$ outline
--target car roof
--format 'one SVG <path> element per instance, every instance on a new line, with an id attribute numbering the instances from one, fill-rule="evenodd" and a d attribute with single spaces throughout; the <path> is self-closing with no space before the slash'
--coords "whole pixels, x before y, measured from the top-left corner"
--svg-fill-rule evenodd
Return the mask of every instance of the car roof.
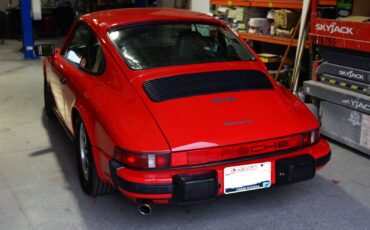
<path id="1" fill-rule="evenodd" d="M 145 22 L 158 21 L 207 21 L 217 23 L 219 23 L 219 21 L 208 15 L 201 13 L 188 10 L 168 8 L 129 8 L 125 9 L 120 9 L 100 11 L 83 15 L 81 19 L 96 29 L 108 30 L 113 27 L 120 26 L 128 24 Z"/>

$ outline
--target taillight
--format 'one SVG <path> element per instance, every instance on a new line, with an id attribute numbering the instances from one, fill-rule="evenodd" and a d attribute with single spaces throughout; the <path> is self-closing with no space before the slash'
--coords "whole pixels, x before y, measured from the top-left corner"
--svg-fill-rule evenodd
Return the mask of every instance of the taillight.
<path id="1" fill-rule="evenodd" d="M 302 144 L 303 146 L 307 146 L 315 143 L 319 140 L 320 136 L 320 134 L 319 129 L 317 129 L 307 132 L 303 133 L 302 135 L 303 139 Z"/>
<path id="2" fill-rule="evenodd" d="M 170 158 L 170 154 L 168 153 L 140 153 L 132 152 L 116 147 L 114 153 L 114 159 L 115 159 L 120 162 L 126 166 L 130 168 L 145 169 L 155 169 L 168 168 L 169 166 Z"/>
<path id="3" fill-rule="evenodd" d="M 315 134 L 316 142 L 320 139 L 320 129 L 319 128 L 315 130 Z"/>

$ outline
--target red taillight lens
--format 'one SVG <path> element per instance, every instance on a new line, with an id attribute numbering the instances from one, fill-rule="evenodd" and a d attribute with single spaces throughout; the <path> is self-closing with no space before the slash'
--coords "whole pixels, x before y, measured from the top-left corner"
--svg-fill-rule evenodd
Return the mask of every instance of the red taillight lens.
<path id="1" fill-rule="evenodd" d="M 307 132 L 303 133 L 302 135 L 303 139 L 302 144 L 303 146 L 307 146 L 315 143 L 319 140 L 320 136 L 320 134 L 319 129 L 317 129 Z"/>
<path id="2" fill-rule="evenodd" d="M 137 168 L 145 168 L 149 167 L 147 165 L 148 160 L 147 159 L 147 155 L 145 154 L 141 154 L 126 152 L 126 154 L 125 152 L 121 158 L 122 160 L 121 162 L 125 165 Z"/>
<path id="3" fill-rule="evenodd" d="M 169 154 L 156 154 L 155 156 L 156 168 L 168 168 L 170 163 Z"/>
<path id="4" fill-rule="evenodd" d="M 307 133 L 303 133 L 303 138 L 302 145 L 305 146 L 310 144 L 310 140 L 311 132 L 305 132 Z"/>
<path id="5" fill-rule="evenodd" d="M 170 160 L 169 153 L 136 153 L 132 152 L 116 147 L 114 153 L 114 159 L 115 159 L 123 164 L 128 167 L 133 168 L 143 169 L 160 168 L 168 168 L 169 166 L 169 162 Z"/>
<path id="6" fill-rule="evenodd" d="M 315 132 L 315 136 L 317 142 L 320 138 L 320 129 L 316 129 Z"/>

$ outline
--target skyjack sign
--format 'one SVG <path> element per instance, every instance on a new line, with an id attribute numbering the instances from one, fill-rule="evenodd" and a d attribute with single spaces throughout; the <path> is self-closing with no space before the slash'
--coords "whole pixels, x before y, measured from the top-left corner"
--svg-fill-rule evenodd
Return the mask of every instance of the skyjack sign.
<path id="1" fill-rule="evenodd" d="M 365 76 L 361 74 L 357 73 L 355 73 L 355 72 L 351 70 L 351 71 L 340 70 L 338 71 L 339 75 L 350 78 L 354 78 L 360 80 L 365 80 Z"/>
<path id="2" fill-rule="evenodd" d="M 343 26 L 339 26 L 334 22 L 330 24 L 316 24 L 315 27 L 317 31 L 321 31 L 330 33 L 331 34 L 341 34 L 350 35 L 354 35 L 353 31 L 353 27 Z"/>

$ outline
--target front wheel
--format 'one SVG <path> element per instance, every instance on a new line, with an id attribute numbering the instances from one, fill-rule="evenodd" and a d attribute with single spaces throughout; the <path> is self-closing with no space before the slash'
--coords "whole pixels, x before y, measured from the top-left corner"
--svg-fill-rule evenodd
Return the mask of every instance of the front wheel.
<path id="1" fill-rule="evenodd" d="M 78 170 L 80 182 L 83 190 L 86 194 L 94 196 L 95 195 L 101 195 L 113 192 L 114 188 L 108 184 L 101 181 L 97 173 L 95 162 L 93 156 L 91 145 L 86 129 L 84 124 L 79 117 L 76 121 L 76 127 L 75 125 L 77 131 L 76 140 Z"/>

